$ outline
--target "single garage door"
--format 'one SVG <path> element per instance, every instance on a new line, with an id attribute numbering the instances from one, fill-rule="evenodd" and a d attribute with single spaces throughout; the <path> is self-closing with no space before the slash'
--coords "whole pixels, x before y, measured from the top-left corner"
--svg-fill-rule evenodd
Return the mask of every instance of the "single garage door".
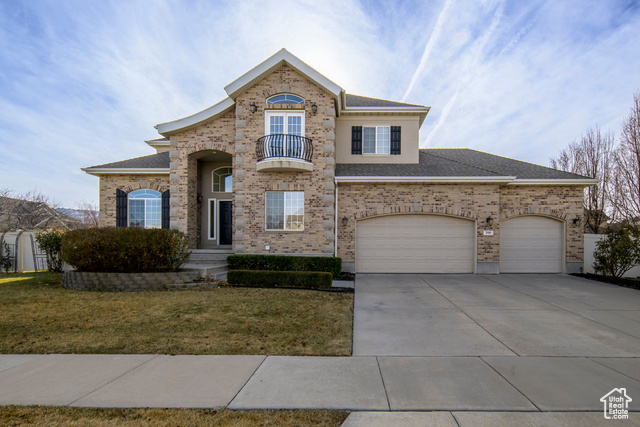
<path id="1" fill-rule="evenodd" d="M 562 273 L 562 222 L 545 217 L 529 216 L 510 219 L 500 223 L 500 273 Z"/>
<path id="2" fill-rule="evenodd" d="M 439 215 L 392 215 L 358 221 L 356 235 L 356 271 L 363 273 L 473 273 L 475 260 L 475 226 L 473 221 Z"/>

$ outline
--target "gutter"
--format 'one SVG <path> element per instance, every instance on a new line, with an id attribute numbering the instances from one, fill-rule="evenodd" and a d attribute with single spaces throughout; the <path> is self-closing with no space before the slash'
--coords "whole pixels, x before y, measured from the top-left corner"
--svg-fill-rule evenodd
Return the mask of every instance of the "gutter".
<path id="1" fill-rule="evenodd" d="M 89 174 L 96 176 L 111 174 L 170 174 L 169 168 L 144 168 L 139 169 L 127 168 L 100 168 L 89 167 L 85 168 L 81 168 L 81 170 Z"/>
<path id="2" fill-rule="evenodd" d="M 334 257 L 337 257 L 338 237 L 338 182 L 336 177 L 334 175 L 334 190 L 335 196 L 334 204 L 335 208 L 334 217 Z"/>

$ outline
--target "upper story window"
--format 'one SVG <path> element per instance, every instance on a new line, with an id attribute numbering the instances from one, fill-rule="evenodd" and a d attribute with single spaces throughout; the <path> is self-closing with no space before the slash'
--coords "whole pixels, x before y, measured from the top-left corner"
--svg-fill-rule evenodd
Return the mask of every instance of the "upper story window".
<path id="1" fill-rule="evenodd" d="M 382 154 L 401 155 L 401 126 L 352 126 L 352 141 L 351 154 L 355 155 L 368 154 Z"/>
<path id="2" fill-rule="evenodd" d="M 304 104 L 304 99 L 299 96 L 291 94 L 279 94 L 271 97 L 266 100 L 266 104 Z"/>
<path id="3" fill-rule="evenodd" d="M 212 173 L 212 192 L 232 192 L 232 167 L 222 167 L 215 169 Z"/>
<path id="4" fill-rule="evenodd" d="M 128 223 L 129 227 L 150 228 L 162 228 L 162 202 L 161 193 L 150 189 L 139 189 L 128 194 L 129 208 L 129 212 Z"/>

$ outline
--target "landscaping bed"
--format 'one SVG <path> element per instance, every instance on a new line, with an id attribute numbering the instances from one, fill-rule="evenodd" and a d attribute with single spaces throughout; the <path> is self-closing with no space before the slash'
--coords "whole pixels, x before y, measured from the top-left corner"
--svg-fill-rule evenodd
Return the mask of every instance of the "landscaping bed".
<path id="1" fill-rule="evenodd" d="M 214 410 L 198 409 L 100 409 L 41 406 L 0 406 L 0 426 L 19 426 L 23 425 L 42 426 L 114 425 L 131 427 L 138 426 L 239 426 L 305 426 L 340 426 L 348 416 L 348 412 L 336 410 L 265 410 L 235 411 L 227 409 Z"/>
<path id="2" fill-rule="evenodd" d="M 0 354 L 48 353 L 203 354 L 236 355 L 242 354 L 285 355 L 350 356 L 352 345 L 353 294 L 287 289 L 239 288 L 226 287 L 175 292 L 160 291 L 155 292 L 100 293 L 79 291 L 62 288 L 60 273 L 25 273 L 21 274 L 0 274 Z"/>
<path id="3" fill-rule="evenodd" d="M 636 279 L 624 278 L 619 278 L 607 276 L 598 275 L 590 273 L 584 273 L 582 274 L 572 274 L 572 275 L 588 279 L 602 282 L 616 285 L 633 289 L 640 290 L 640 280 Z"/>

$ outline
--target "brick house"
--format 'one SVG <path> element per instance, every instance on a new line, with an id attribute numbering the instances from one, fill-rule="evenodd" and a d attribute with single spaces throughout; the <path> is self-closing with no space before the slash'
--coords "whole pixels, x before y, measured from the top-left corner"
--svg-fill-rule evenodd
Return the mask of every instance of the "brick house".
<path id="1" fill-rule="evenodd" d="M 146 141 L 158 154 L 82 169 L 100 178 L 100 221 L 102 226 L 172 227 L 188 234 L 192 248 L 254 254 L 289 254 L 334 255 L 342 258 L 345 271 L 376 272 L 498 273 L 503 272 L 576 272 L 583 266 L 583 189 L 595 181 L 578 175 L 468 149 L 419 149 L 419 131 L 429 111 L 428 107 L 352 95 L 283 49 L 225 87 L 228 98 L 194 115 L 155 126 L 162 138 Z"/>

